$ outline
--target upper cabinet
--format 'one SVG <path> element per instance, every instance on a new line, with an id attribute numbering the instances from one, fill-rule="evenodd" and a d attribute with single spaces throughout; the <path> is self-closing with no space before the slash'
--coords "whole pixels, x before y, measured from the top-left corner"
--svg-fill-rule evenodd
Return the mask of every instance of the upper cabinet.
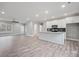
<path id="1" fill-rule="evenodd" d="M 66 26 L 66 24 L 73 23 L 79 23 L 79 16 L 74 16 L 76 17 L 70 17 L 66 18 L 59 20 L 61 19 L 57 20 L 59 19 L 51 21 L 47 21 L 47 28 L 51 28 L 52 25 L 58 25 L 58 28 L 65 28 Z"/>
<path id="2" fill-rule="evenodd" d="M 76 17 L 69 17 L 65 19 L 66 23 L 79 23 L 79 16 L 74 16 Z"/>

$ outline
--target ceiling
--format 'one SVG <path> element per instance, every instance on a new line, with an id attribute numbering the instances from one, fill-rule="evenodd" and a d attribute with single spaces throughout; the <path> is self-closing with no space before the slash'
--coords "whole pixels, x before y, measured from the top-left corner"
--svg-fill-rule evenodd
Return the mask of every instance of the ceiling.
<path id="1" fill-rule="evenodd" d="M 7 19 L 10 20 L 15 19 L 23 23 L 24 23 L 30 20 L 37 22 L 41 22 L 47 19 L 49 19 L 53 17 L 53 18 L 56 17 L 62 16 L 67 13 L 71 13 L 74 12 L 79 11 L 79 2 L 73 2 L 69 4 L 66 2 L 0 2 L 0 18 L 6 18 L 7 21 Z M 61 7 L 64 3 L 66 7 L 64 8 Z M 4 11 L 2 15 L 1 12 L 3 11 Z"/>

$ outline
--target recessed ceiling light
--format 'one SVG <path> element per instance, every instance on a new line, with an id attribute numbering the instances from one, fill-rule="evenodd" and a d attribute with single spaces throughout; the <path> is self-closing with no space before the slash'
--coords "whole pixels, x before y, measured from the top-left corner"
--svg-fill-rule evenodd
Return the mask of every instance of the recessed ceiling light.
<path id="1" fill-rule="evenodd" d="M 39 14 L 34 15 L 37 17 L 39 17 Z"/>
<path id="2" fill-rule="evenodd" d="M 4 10 L 3 12 L 2 10 L 1 14 L 5 14 Z"/>
<path id="3" fill-rule="evenodd" d="M 48 14 L 48 10 L 47 11 L 46 9 L 45 14 Z"/>
<path id="4" fill-rule="evenodd" d="M 61 7 L 64 8 L 66 7 L 64 3 Z"/>

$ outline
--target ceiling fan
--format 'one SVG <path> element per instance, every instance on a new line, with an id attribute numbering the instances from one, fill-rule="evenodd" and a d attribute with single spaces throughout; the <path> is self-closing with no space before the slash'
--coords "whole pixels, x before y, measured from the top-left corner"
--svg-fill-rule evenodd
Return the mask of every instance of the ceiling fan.
<path id="1" fill-rule="evenodd" d="M 15 20 L 14 18 L 12 21 L 6 20 L 0 20 L 0 22 L 11 23 L 20 23 L 20 22 Z"/>
<path id="2" fill-rule="evenodd" d="M 10 22 L 15 23 L 19 23 L 19 21 L 16 21 L 14 17 L 13 21 Z"/>

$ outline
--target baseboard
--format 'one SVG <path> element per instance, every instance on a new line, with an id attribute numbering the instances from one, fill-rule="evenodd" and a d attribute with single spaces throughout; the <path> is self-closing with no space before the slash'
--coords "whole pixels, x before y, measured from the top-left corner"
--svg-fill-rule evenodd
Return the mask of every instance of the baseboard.
<path id="1" fill-rule="evenodd" d="M 68 40 L 79 41 L 79 39 L 67 38 L 65 39 Z"/>

